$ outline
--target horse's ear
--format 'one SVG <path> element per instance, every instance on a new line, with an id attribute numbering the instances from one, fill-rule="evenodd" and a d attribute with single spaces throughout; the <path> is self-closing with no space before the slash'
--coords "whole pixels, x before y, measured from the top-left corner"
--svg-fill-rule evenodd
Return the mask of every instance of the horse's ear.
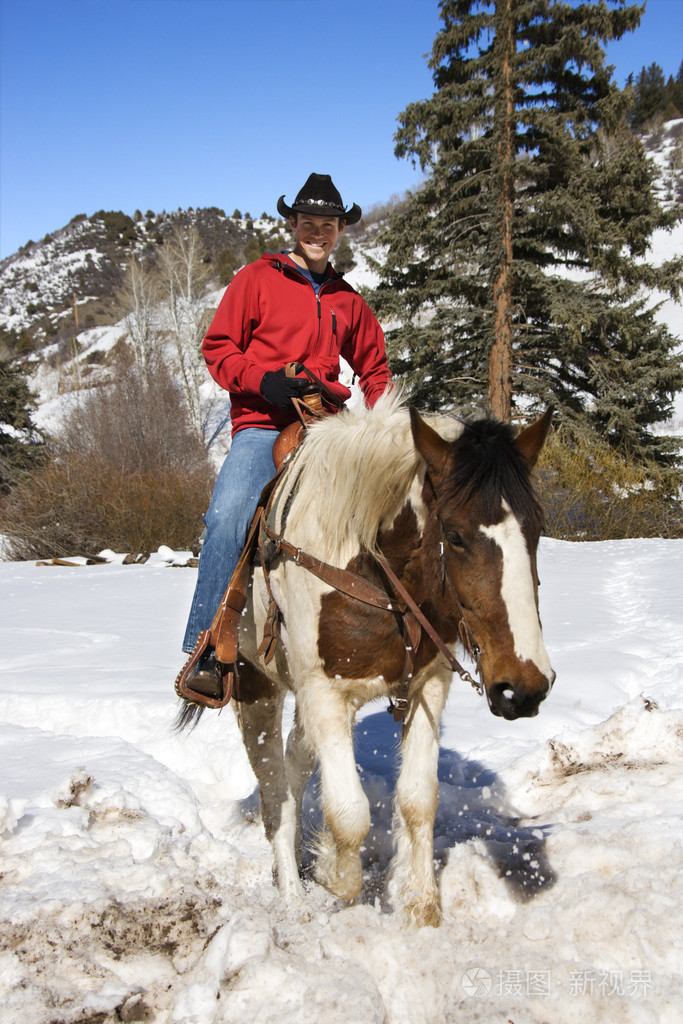
<path id="1" fill-rule="evenodd" d="M 438 482 L 444 473 L 450 448 L 450 444 L 445 440 L 432 428 L 426 422 L 414 407 L 410 406 L 409 410 L 410 414 L 412 435 L 416 448 L 426 463 L 430 475 L 434 481 Z"/>
<path id="2" fill-rule="evenodd" d="M 543 416 L 520 432 L 515 440 L 515 444 L 525 458 L 530 468 L 534 466 L 546 440 L 553 415 L 553 408 L 549 407 Z"/>

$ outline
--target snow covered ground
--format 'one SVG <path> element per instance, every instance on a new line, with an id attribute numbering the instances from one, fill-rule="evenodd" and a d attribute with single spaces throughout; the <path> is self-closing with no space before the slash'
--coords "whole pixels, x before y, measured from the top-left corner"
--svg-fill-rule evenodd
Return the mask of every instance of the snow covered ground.
<path id="1" fill-rule="evenodd" d="M 192 1024 L 659 1024 L 679 1024 L 683 1002 L 683 601 L 683 541 L 650 540 L 573 544 L 544 539 L 540 549 L 541 597 L 546 643 L 559 679 L 536 719 L 511 723 L 493 718 L 474 691 L 456 678 L 443 720 L 435 846 L 444 911 L 441 929 L 409 930 L 391 911 L 383 893 L 391 850 L 391 804 L 399 729 L 379 702 L 359 714 L 356 757 L 374 814 L 364 853 L 365 883 L 357 904 L 343 907 L 312 882 L 304 906 L 286 907 L 272 884 L 270 851 L 260 823 L 255 785 L 230 708 L 206 714 L 194 733 L 176 735 L 173 681 L 184 659 L 179 649 L 195 578 L 193 569 L 174 568 L 163 549 L 145 565 L 55 566 L 0 562 L 0 1006 L 0 1024 L 114 1024 L 121 1021 Z M 41 426 L 54 427 L 65 407 L 55 375 L 47 368 L 36 376 Z M 683 225 L 652 240 L 655 263 L 683 252 Z M 121 325 L 82 334 L 83 352 L 111 347 L 122 334 Z M 667 299 L 657 316 L 683 338 L 683 306 Z M 305 802 L 309 834 L 321 820 L 314 779 Z M 356 286 L 372 283 L 373 274 L 362 253 L 348 279 Z M 683 430 L 683 395 L 678 395 L 670 430 Z"/>
<path id="2" fill-rule="evenodd" d="M 398 729 L 382 703 L 366 707 L 357 726 L 357 758 L 375 815 L 365 850 L 365 890 L 356 905 L 344 907 L 312 882 L 305 905 L 287 907 L 272 884 L 270 852 L 262 830 L 252 778 L 230 708 L 205 715 L 194 733 L 178 735 L 171 730 L 177 704 L 171 684 L 182 661 L 179 643 L 194 582 L 195 570 L 171 567 L 159 553 L 146 564 L 66 567 L 0 562 L 3 609 L 0 650 L 0 1011 L 1 1024 L 111 1024 L 118 1021 L 265 1024 L 498 1024 L 598 1024 L 675 1024 L 683 1006 L 681 919 L 683 888 L 683 541 L 652 540 L 573 544 L 545 539 L 539 552 L 544 629 L 558 681 L 536 720 L 513 722 L 494 719 L 474 691 L 456 678 L 444 717 L 440 763 L 441 797 L 435 832 L 445 919 L 441 929 L 409 930 L 386 905 L 383 887 L 391 845 L 391 797 Z M 306 816 L 312 829 L 319 818 L 314 782 L 307 795 Z"/>

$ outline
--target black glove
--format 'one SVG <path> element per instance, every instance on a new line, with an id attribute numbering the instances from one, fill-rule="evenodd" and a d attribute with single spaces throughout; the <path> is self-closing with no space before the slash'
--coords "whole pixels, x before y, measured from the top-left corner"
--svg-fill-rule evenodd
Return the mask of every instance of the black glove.
<path id="1" fill-rule="evenodd" d="M 285 410 L 291 406 L 293 397 L 299 397 L 310 385 L 307 379 L 286 376 L 285 367 L 275 371 L 269 371 L 264 374 L 260 386 L 260 392 L 267 401 L 281 409 Z"/>

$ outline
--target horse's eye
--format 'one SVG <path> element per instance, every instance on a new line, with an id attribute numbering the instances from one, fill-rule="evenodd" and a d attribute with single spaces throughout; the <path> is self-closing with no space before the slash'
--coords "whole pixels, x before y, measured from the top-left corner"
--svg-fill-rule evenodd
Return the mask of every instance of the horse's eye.
<path id="1" fill-rule="evenodd" d="M 455 548 L 464 549 L 465 546 L 462 538 L 460 534 L 456 532 L 449 532 L 446 536 L 447 541 L 451 546 Z"/>

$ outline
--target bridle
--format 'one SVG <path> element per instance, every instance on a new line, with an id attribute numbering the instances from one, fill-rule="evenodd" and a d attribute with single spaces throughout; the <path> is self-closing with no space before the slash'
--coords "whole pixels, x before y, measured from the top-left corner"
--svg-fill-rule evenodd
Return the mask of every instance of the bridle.
<path id="1" fill-rule="evenodd" d="M 477 666 L 477 672 L 480 677 L 480 681 L 476 681 L 467 673 L 465 679 L 471 683 L 481 696 L 485 690 L 481 678 L 482 674 L 480 661 L 481 655 L 481 650 L 474 638 L 466 618 L 464 609 L 458 595 L 446 562 L 445 550 L 446 546 L 445 530 L 441 518 L 437 516 L 440 529 L 440 549 L 441 579 L 442 589 L 447 584 L 459 614 L 459 631 L 460 639 L 464 649 Z"/>
<path id="2" fill-rule="evenodd" d="M 484 694 L 480 657 L 480 649 L 474 638 L 466 618 L 464 610 L 447 567 L 445 555 L 445 539 L 443 523 L 438 519 L 441 533 L 440 548 L 441 577 L 442 589 L 446 582 L 459 615 L 458 630 L 463 648 L 477 666 L 477 673 L 480 678 L 476 679 L 461 665 L 416 603 L 381 553 L 377 552 L 373 555 L 387 576 L 391 584 L 406 606 L 403 616 L 413 615 L 423 630 L 428 634 L 451 668 L 465 681 L 470 683 L 480 696 Z"/>

